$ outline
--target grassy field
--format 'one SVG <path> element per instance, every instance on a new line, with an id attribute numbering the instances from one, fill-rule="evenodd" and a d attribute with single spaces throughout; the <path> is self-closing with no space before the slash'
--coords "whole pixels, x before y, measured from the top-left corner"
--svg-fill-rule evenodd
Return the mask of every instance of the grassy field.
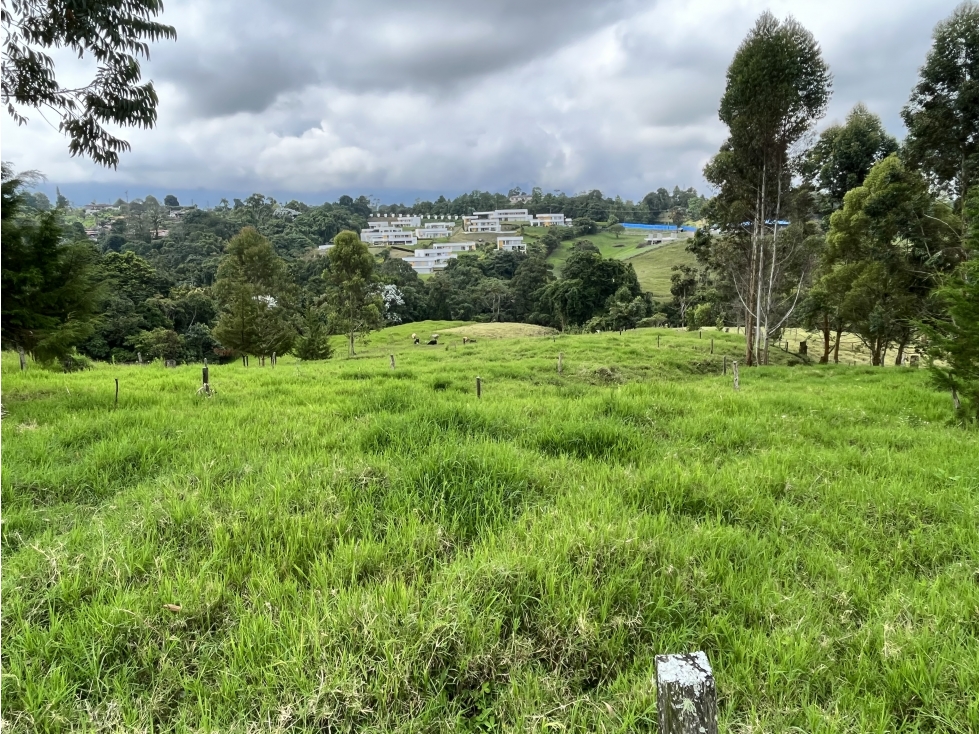
<path id="1" fill-rule="evenodd" d="M 979 433 L 949 424 L 950 399 L 930 389 L 925 371 L 806 365 L 776 351 L 777 367 L 741 371 L 740 393 L 721 372 L 721 359 L 742 352 L 737 334 L 704 334 L 645 329 L 619 334 L 488 339 L 463 347 L 458 333 L 439 347 L 412 347 L 410 333 L 442 333 L 463 324 L 428 322 L 375 334 L 357 358 L 305 364 L 283 358 L 277 367 L 212 366 L 213 398 L 197 396 L 200 368 L 100 366 L 84 373 L 18 372 L 16 355 L 3 354 L 2 573 L 3 731 L 489 732 L 493 731 L 656 732 L 654 654 L 704 649 L 715 667 L 724 732 L 976 732 L 979 723 Z"/>
<path id="2" fill-rule="evenodd" d="M 696 267 L 696 259 L 694 255 L 686 251 L 686 241 L 682 241 L 666 244 L 629 259 L 630 263 L 634 266 L 640 283 L 644 290 L 652 292 L 655 298 L 660 301 L 673 299 L 670 293 L 672 266 L 685 264 Z"/>
<path id="3" fill-rule="evenodd" d="M 602 232 L 581 238 L 593 243 L 605 258 L 628 260 L 635 267 L 639 281 L 644 290 L 651 291 L 658 300 L 668 300 L 672 297 L 669 294 L 671 266 L 681 264 L 695 265 L 695 257 L 686 251 L 686 237 L 678 241 L 647 247 L 639 247 L 650 231 L 640 230 L 627 230 L 617 238 L 612 233 Z M 553 265 L 555 274 L 560 275 L 563 266 L 573 250 L 575 241 L 564 241 L 548 258 L 548 262 Z"/>

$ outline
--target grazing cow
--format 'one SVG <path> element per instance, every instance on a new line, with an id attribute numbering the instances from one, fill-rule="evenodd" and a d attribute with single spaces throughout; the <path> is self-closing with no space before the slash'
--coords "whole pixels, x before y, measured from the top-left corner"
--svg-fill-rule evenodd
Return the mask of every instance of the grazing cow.
<path id="1" fill-rule="evenodd" d="M 438 345 L 437 339 L 436 338 L 432 338 L 427 344 L 428 345 Z"/>

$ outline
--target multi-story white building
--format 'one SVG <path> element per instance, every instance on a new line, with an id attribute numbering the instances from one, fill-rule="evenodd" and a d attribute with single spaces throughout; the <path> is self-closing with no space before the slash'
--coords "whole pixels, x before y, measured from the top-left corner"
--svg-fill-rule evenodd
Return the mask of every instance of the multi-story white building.
<path id="1" fill-rule="evenodd" d="M 565 220 L 565 217 L 563 213 L 542 213 L 537 215 L 531 222 L 532 226 L 541 226 L 570 225 L 571 220 Z"/>
<path id="2" fill-rule="evenodd" d="M 464 241 L 462 242 L 434 243 L 429 247 L 434 250 L 449 252 L 455 252 L 476 251 L 476 242 L 472 241 Z"/>
<path id="3" fill-rule="evenodd" d="M 360 234 L 361 240 L 373 245 L 381 244 L 388 245 L 395 245 L 393 244 L 413 246 L 417 244 L 417 238 L 413 231 L 406 231 L 399 228 L 389 227 L 384 228 L 368 229 L 362 230 Z"/>
<path id="4" fill-rule="evenodd" d="M 448 237 L 452 234 L 452 228 L 450 225 L 441 223 L 426 223 L 423 227 L 415 229 L 415 235 L 420 239 L 432 239 Z"/>
<path id="5" fill-rule="evenodd" d="M 497 238 L 497 248 L 500 250 L 522 252 L 526 252 L 526 245 L 523 241 L 523 236 L 506 236 Z"/>
<path id="6" fill-rule="evenodd" d="M 404 261 L 408 262 L 415 271 L 420 274 L 429 274 L 443 270 L 447 267 L 449 260 L 459 257 L 457 253 L 445 253 L 425 255 L 418 255 L 423 250 L 416 250 L 416 255 L 412 257 L 404 258 Z"/>
<path id="7" fill-rule="evenodd" d="M 496 219 L 481 218 L 474 216 L 472 217 L 463 217 L 464 228 L 467 233 L 499 232 L 502 231 L 500 220 Z"/>
<path id="8" fill-rule="evenodd" d="M 486 213 L 492 215 L 501 222 L 532 222 L 533 216 L 529 214 L 528 209 L 504 209 Z"/>

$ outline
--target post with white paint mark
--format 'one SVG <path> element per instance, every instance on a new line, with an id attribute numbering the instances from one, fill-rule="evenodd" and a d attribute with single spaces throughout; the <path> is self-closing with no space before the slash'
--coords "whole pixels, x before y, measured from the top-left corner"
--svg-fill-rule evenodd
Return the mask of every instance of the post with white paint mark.
<path id="1" fill-rule="evenodd" d="M 559 352 L 557 370 L 559 375 L 563 374 L 562 373 L 563 367 L 563 352 Z"/>
<path id="2" fill-rule="evenodd" d="M 657 655 L 655 659 L 657 683 L 657 697 L 658 719 L 660 734 L 718 734 L 716 689 L 712 671 L 705 652 L 698 651 L 690 654 Z"/>
<path id="3" fill-rule="evenodd" d="M 392 353 L 390 356 L 390 367 L 392 370 L 396 369 L 396 362 L 395 357 Z"/>
<path id="4" fill-rule="evenodd" d="M 738 365 L 737 361 L 732 361 L 733 385 L 733 389 L 738 392 L 740 388 Z"/>

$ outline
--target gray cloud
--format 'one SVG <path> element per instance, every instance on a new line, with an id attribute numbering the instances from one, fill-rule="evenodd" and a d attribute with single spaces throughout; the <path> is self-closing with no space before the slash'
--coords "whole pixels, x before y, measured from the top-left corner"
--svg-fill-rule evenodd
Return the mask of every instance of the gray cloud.
<path id="1" fill-rule="evenodd" d="M 169 0 L 165 19 L 178 27 L 179 41 L 155 46 L 146 70 L 162 95 L 158 128 L 123 132 L 134 146 L 116 173 L 67 156 L 65 140 L 41 123 L 22 128 L 3 120 L 4 158 L 48 173 L 53 183 L 100 181 L 99 197 L 107 186 L 200 191 L 199 200 L 216 200 L 222 192 L 347 193 L 412 198 L 409 194 L 534 186 L 571 192 L 593 188 L 636 198 L 659 186 L 703 186 L 701 169 L 726 135 L 716 115 L 728 63 L 758 14 L 768 8 L 781 17 L 792 13 L 818 37 L 835 77 L 835 93 L 826 122 L 841 118 L 859 100 L 882 116 L 893 135 L 903 135 L 899 115 L 926 55 L 933 25 L 951 12 L 957 0 L 894 0 L 859 3 L 845 0 L 693 0 L 683 3 L 609 1 L 423 0 L 409 4 L 378 0 L 360 2 Z"/>

